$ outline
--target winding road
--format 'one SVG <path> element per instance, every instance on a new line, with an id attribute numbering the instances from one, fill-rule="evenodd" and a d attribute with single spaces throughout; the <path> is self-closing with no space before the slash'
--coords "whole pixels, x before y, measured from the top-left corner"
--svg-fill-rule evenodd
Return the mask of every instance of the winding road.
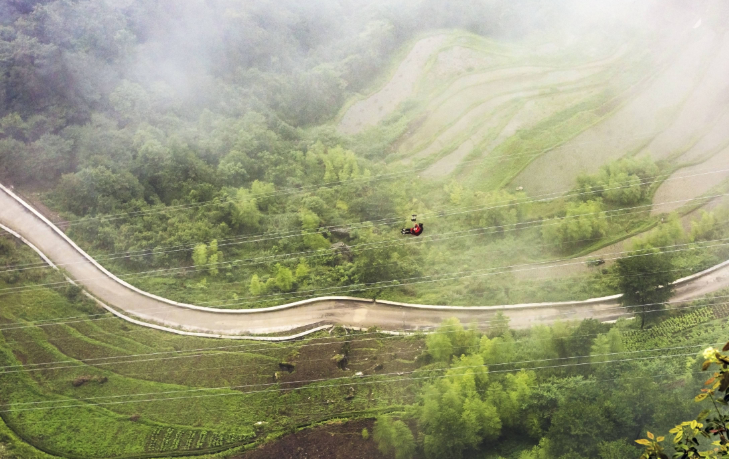
<path id="1" fill-rule="evenodd" d="M 623 317 L 626 311 L 618 306 L 619 295 L 582 301 L 479 307 L 432 306 L 370 300 L 348 297 L 320 297 L 274 307 L 258 309 L 217 309 L 179 303 L 145 292 L 118 278 L 103 267 L 80 248 L 57 227 L 8 188 L 0 185 L 0 227 L 19 238 L 39 254 L 49 265 L 62 264 L 69 280 L 78 284 L 103 307 L 120 318 L 136 324 L 174 333 L 215 338 L 246 339 L 273 341 L 290 340 L 338 324 L 354 328 L 367 328 L 376 326 L 383 330 L 415 331 L 435 327 L 445 318 L 456 317 L 464 323 L 476 322 L 484 330 L 497 311 L 501 311 L 510 317 L 512 328 L 525 328 L 538 324 L 548 324 L 558 320 L 570 320 L 592 318 L 607 321 Z M 676 295 L 672 301 L 679 302 L 694 299 L 729 286 L 729 260 L 702 272 L 677 281 Z M 280 333 L 300 331 L 286 336 L 260 336 Z"/>

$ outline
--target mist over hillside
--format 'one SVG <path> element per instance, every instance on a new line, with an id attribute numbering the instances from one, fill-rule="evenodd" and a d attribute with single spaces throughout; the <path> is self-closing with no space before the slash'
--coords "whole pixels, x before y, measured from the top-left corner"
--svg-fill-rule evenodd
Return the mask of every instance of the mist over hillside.
<path id="1" fill-rule="evenodd" d="M 690 421 L 706 423 L 702 436 L 725 438 L 728 370 L 717 369 L 715 386 L 703 386 L 711 365 L 729 361 L 719 350 L 729 330 L 729 0 L 0 0 L 0 459 L 193 457 L 241 459 L 296 457 L 383 459 L 630 459 L 710 447 Z"/>
<path id="2" fill-rule="evenodd" d="M 65 162 L 49 178 L 73 171 L 81 156 L 79 142 L 70 126 L 101 125 L 104 132 L 115 132 L 130 124 L 149 124 L 167 132 L 189 129 L 205 110 L 224 117 L 238 117 L 255 110 L 275 125 L 310 126 L 330 120 L 350 95 L 368 90 L 394 53 L 412 38 L 439 29 L 464 29 L 488 37 L 519 42 L 546 30 L 553 31 L 565 42 L 579 42 L 585 34 L 638 32 L 671 34 L 671 21 L 678 24 L 718 6 L 715 2 L 698 2 L 687 5 L 683 2 L 582 2 L 578 1 L 466 2 L 411 1 L 394 3 L 386 1 L 350 2 L 327 0 L 311 2 L 279 1 L 20 1 L 3 2 L 0 19 L 0 116 L 2 123 L 1 171 L 6 177 L 23 162 L 7 143 L 15 140 L 35 147 L 30 155 L 47 155 L 49 160 Z"/>

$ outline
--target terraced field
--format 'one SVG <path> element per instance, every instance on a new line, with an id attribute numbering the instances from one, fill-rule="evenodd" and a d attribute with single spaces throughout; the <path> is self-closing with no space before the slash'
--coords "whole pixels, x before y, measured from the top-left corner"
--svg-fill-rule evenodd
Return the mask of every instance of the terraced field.
<path id="1" fill-rule="evenodd" d="M 699 216 L 697 207 L 711 208 L 720 201 L 691 201 L 701 196 L 725 192 L 729 171 L 729 61 L 729 33 L 718 27 L 705 25 L 693 18 L 676 16 L 670 20 L 681 32 L 657 41 L 633 39 L 597 49 L 588 56 L 565 44 L 546 42 L 530 49 L 513 43 L 499 43 L 460 33 L 442 34 L 419 41 L 398 69 L 400 73 L 408 62 L 408 77 L 395 76 L 412 82 L 398 104 L 390 104 L 378 117 L 371 117 L 362 125 L 373 126 L 388 116 L 399 116 L 409 121 L 409 127 L 397 140 L 388 161 L 422 170 L 421 177 L 445 181 L 457 180 L 468 189 L 488 192 L 498 188 L 512 190 L 521 186 L 528 197 L 557 196 L 574 188 L 580 173 L 596 173 L 603 165 L 624 157 L 651 155 L 669 179 L 649 191 L 655 206 L 645 218 L 680 210 L 686 228 Z M 550 271 L 550 278 L 584 274 L 590 269 L 578 266 Z M 599 249 L 595 254 L 629 249 L 631 238 Z M 353 115 L 355 104 L 346 111 L 339 129 L 351 133 L 343 123 Z M 381 96 L 378 92 L 363 101 Z"/>
<path id="2" fill-rule="evenodd" d="M 711 195 L 727 191 L 717 188 L 729 178 L 729 148 L 728 146 L 702 163 L 680 169 L 671 176 L 672 180 L 663 183 L 656 191 L 654 197 L 654 202 L 670 202 L 671 204 L 659 206 L 653 209 L 653 215 L 671 212 L 684 206 L 681 201 L 695 198 L 707 194 Z"/>
<path id="3" fill-rule="evenodd" d="M 592 173 L 608 161 L 634 154 L 651 155 L 654 159 L 675 161 L 682 176 L 700 168 L 697 163 L 710 160 L 703 168 L 720 167 L 729 141 L 729 114 L 724 108 L 729 100 L 729 34 L 693 22 L 666 43 L 634 42 L 601 49 L 602 55 L 589 58 L 568 47 L 547 43 L 532 50 L 513 44 L 498 43 L 463 34 L 441 34 L 418 41 L 401 63 L 388 83 L 379 91 L 350 105 L 341 118 L 339 130 L 354 134 L 400 111 L 410 121 L 410 128 L 396 141 L 397 149 L 390 160 L 425 168 L 423 176 L 442 180 L 457 175 L 459 179 L 485 190 L 506 186 L 522 186 L 529 196 L 563 192 L 571 188 L 580 172 Z M 717 174 L 708 181 L 667 181 L 655 195 L 658 203 L 679 195 L 694 198 L 719 184 L 724 176 Z M 387 102 L 376 110 L 372 109 L 378 100 Z M 690 196 L 683 193 L 691 186 Z"/>
<path id="4" fill-rule="evenodd" d="M 349 134 L 355 134 L 367 127 L 378 123 L 390 113 L 411 94 L 424 66 L 434 51 L 438 49 L 447 39 L 447 35 L 437 35 L 418 41 L 397 69 L 392 77 L 384 87 L 374 94 L 353 104 L 347 111 L 339 123 L 339 129 L 343 132 Z"/>
<path id="5" fill-rule="evenodd" d="M 7 288 L 23 286 L 4 275 L 0 282 L 4 294 L 0 320 L 0 392 L 2 421 L 34 447 L 61 457 L 147 457 L 209 453 L 255 443 L 291 429 L 344 415 L 354 416 L 409 401 L 414 385 L 410 380 L 378 385 L 377 379 L 393 379 L 386 375 L 414 371 L 419 365 L 415 360 L 423 348 L 423 340 L 362 333 L 362 337 L 335 330 L 331 336 L 325 332 L 300 342 L 282 345 L 252 342 L 235 342 L 179 336 L 129 324 L 99 309 L 87 299 L 46 288 L 7 294 Z M 358 379 L 358 371 L 370 383 L 354 387 L 348 384 Z M 26 258 L 34 259 L 29 248 L 18 246 Z M 57 275 L 51 274 L 43 280 L 54 281 Z"/>
<path id="6" fill-rule="evenodd" d="M 626 100 L 618 109 L 567 142 L 537 158 L 515 179 L 515 183 L 523 183 L 527 192 L 531 194 L 540 194 L 560 191 L 573 185 L 577 176 L 582 172 L 595 173 L 602 164 L 640 150 L 661 132 L 668 128 L 681 107 L 689 98 L 697 83 L 697 77 L 705 70 L 708 60 L 716 57 L 717 39 L 709 32 L 695 35 L 677 58 L 661 71 L 644 87 L 636 88 L 636 93 Z M 555 180 L 541 180 L 545 176 L 553 177 Z"/>

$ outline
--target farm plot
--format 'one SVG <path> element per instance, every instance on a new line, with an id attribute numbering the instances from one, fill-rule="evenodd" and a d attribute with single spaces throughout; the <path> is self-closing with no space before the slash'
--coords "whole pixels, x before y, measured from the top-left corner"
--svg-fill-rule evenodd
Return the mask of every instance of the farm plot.
<path id="1" fill-rule="evenodd" d="M 494 82 L 498 80 L 521 78 L 542 73 L 563 70 L 573 70 L 578 71 L 608 66 L 615 63 L 625 56 L 630 48 L 626 46 L 621 46 L 616 52 L 607 57 L 570 68 L 542 65 L 518 65 L 512 60 L 511 64 L 505 63 L 503 67 L 482 72 L 465 75 L 457 79 L 448 86 L 442 93 L 432 99 L 428 104 L 425 111 L 432 111 L 447 101 L 458 95 L 462 91 L 472 87 Z"/>
<path id="2" fill-rule="evenodd" d="M 703 158 L 707 155 L 729 144 L 729 109 L 725 108 L 721 114 L 719 114 L 717 119 L 710 127 L 707 133 L 702 137 L 687 151 L 678 157 L 676 161 L 680 163 L 685 163 L 694 162 Z"/>
<path id="3" fill-rule="evenodd" d="M 467 74 L 471 74 L 495 67 L 509 65 L 514 59 L 510 56 L 502 53 L 490 52 L 465 46 L 456 45 L 442 49 L 438 53 L 432 65 L 423 77 L 420 83 L 420 91 L 427 93 L 432 90 L 437 90 L 444 82 L 462 78 Z"/>
<path id="4" fill-rule="evenodd" d="M 650 83 L 648 87 L 606 119 L 581 133 L 569 141 L 537 158 L 514 181 L 523 185 L 529 194 L 534 195 L 558 192 L 574 186 L 576 178 L 582 172 L 595 173 L 601 165 L 641 148 L 666 126 L 694 88 L 696 76 L 702 72 L 706 58 L 713 53 L 715 41 L 707 32 L 690 43 L 670 66 Z M 543 179 L 550 176 L 550 180 Z"/>
<path id="5" fill-rule="evenodd" d="M 477 132 L 460 145 L 451 153 L 437 161 L 424 172 L 424 176 L 436 178 L 444 177 L 454 171 L 463 159 L 472 153 L 481 157 L 487 155 L 519 130 L 533 127 L 536 123 L 553 115 L 583 98 L 593 96 L 597 94 L 596 90 L 589 90 L 554 94 L 529 99 L 520 107 L 513 117 L 508 118 L 505 126 L 501 116 L 490 116 L 487 121 Z"/>
<path id="6" fill-rule="evenodd" d="M 4 422 L 30 444 L 60 457 L 151 457 L 210 453 L 259 440 L 297 426 L 353 413 L 372 412 L 410 400 L 414 388 L 411 381 L 387 385 L 375 383 L 381 374 L 414 370 L 421 365 L 416 360 L 424 345 L 421 339 L 382 337 L 370 334 L 361 340 L 355 334 L 336 331 L 333 336 L 323 333 L 297 343 L 230 342 L 173 335 L 129 324 L 114 317 L 96 317 L 102 312 L 89 302 L 70 298 L 48 288 L 7 295 L 0 313 L 0 367 L 0 404 L 14 408 L 1 414 Z M 56 317 L 71 317 L 73 323 L 32 327 L 35 321 Z M 369 380 L 366 390 L 353 390 L 349 384 L 360 370 Z M 0 289 L 9 286 L 0 276 Z"/>
<path id="7" fill-rule="evenodd" d="M 464 134 L 483 124 L 483 128 L 474 133 L 471 137 L 477 144 L 488 132 L 499 124 L 499 119 L 491 116 L 499 109 L 503 109 L 505 105 L 512 101 L 539 94 L 541 90 L 532 90 L 530 91 L 521 91 L 495 97 L 479 105 L 456 121 L 453 125 L 449 127 L 432 141 L 428 146 L 411 157 L 405 160 L 406 163 L 415 160 L 426 158 L 438 153 L 444 148 L 451 144 L 460 140 Z"/>
<path id="8" fill-rule="evenodd" d="M 597 69 L 590 69 L 581 72 L 572 70 L 549 72 L 537 76 L 500 80 L 491 84 L 474 86 L 463 90 L 435 110 L 414 134 L 410 141 L 403 144 L 400 151 L 405 152 L 407 148 L 419 139 L 427 139 L 425 148 L 417 152 L 412 158 L 417 159 L 425 158 L 440 151 L 443 146 L 448 145 L 470 130 L 474 123 L 489 116 L 496 106 L 502 105 L 508 101 L 548 94 L 556 91 L 555 87 L 567 86 L 561 89 L 576 89 L 567 85 L 573 83 L 578 87 L 579 81 L 597 73 Z M 433 139 L 433 132 L 440 133 Z"/>
<path id="9" fill-rule="evenodd" d="M 714 57 L 703 77 L 696 75 L 694 79 L 701 77 L 694 89 L 675 120 L 666 130 L 662 132 L 644 149 L 656 159 L 667 159 L 683 151 L 695 141 L 721 118 L 729 101 L 729 36 L 727 32 L 721 39 L 718 53 Z M 722 140 L 729 136 L 725 124 L 719 128 L 725 135 Z"/>
<path id="10" fill-rule="evenodd" d="M 573 92 L 565 92 L 529 100 L 504 128 L 499 134 L 487 147 L 483 153 L 488 153 L 522 129 L 529 129 L 539 122 L 567 108 L 579 100 L 598 95 L 599 90 L 595 89 L 588 89 L 588 90 Z"/>
<path id="11" fill-rule="evenodd" d="M 495 107 L 491 116 L 487 117 L 486 121 L 478 128 L 476 132 L 461 143 L 450 153 L 436 162 L 423 172 L 423 176 L 431 178 L 440 178 L 446 176 L 455 170 L 462 160 L 475 152 L 476 147 L 486 139 L 493 137 L 498 130 L 509 118 L 513 113 L 513 108 L 511 104 L 505 103 L 499 107 Z M 437 138 L 436 141 L 432 144 L 433 148 L 437 148 L 444 147 Z M 410 162 L 407 158 L 404 163 Z"/>
<path id="12" fill-rule="evenodd" d="M 422 73 L 422 69 L 430 57 L 447 39 L 448 35 L 436 35 L 418 41 L 397 69 L 392 77 L 382 89 L 363 100 L 356 102 L 348 109 L 338 125 L 338 129 L 345 134 L 355 134 L 367 127 L 378 123 L 388 115 L 402 102 L 409 97 Z"/>
<path id="13" fill-rule="evenodd" d="M 729 146 L 704 162 L 690 167 L 679 169 L 657 189 L 654 195 L 654 203 L 669 203 L 654 207 L 652 215 L 672 212 L 686 204 L 678 201 L 690 199 L 703 195 L 729 178 Z"/>

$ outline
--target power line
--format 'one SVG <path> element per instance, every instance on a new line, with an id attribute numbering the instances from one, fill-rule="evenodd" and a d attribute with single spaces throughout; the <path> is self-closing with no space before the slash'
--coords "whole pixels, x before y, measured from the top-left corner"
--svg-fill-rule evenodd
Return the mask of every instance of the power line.
<path id="1" fill-rule="evenodd" d="M 40 371 L 82 367 L 84 363 L 94 366 L 105 365 L 112 365 L 118 363 L 140 363 L 158 359 L 136 360 L 95 364 L 90 362 L 116 359 L 187 353 L 193 353 L 178 358 L 188 358 L 217 355 L 228 355 L 230 351 L 209 353 L 207 352 L 234 349 L 240 349 L 245 353 L 252 353 L 260 351 L 284 351 L 291 347 L 298 349 L 303 347 L 316 346 L 326 346 L 334 344 L 341 344 L 341 341 L 306 344 L 294 343 L 277 347 L 270 346 L 247 349 L 252 346 L 261 346 L 257 343 L 253 344 L 231 345 L 169 351 L 162 351 L 144 354 L 123 355 L 88 359 L 57 361 L 27 364 L 0 366 L 0 375 L 21 372 L 25 370 L 7 370 L 13 368 L 58 364 L 67 366 L 48 368 L 34 368 L 24 371 Z M 379 341 L 401 338 L 403 336 L 395 336 L 372 338 L 360 338 L 369 335 L 380 335 L 380 332 L 369 332 L 353 335 L 357 342 L 368 341 Z M 627 310 L 619 315 L 632 315 L 631 308 L 654 306 L 662 306 L 664 303 L 650 303 L 640 305 L 618 306 L 606 309 Z M 720 303 L 718 304 L 705 304 L 693 306 L 677 307 L 671 308 L 671 310 L 680 310 L 720 306 L 728 303 Z M 487 325 L 498 320 L 470 321 L 468 325 Z M 427 331 L 428 334 L 444 334 L 454 333 L 458 331 L 449 331 Z M 663 312 L 663 308 L 640 312 L 645 314 Z M 667 304 L 679 304 L 688 302 L 693 300 L 672 301 Z M 325 337 L 309 338 L 307 341 L 315 341 L 329 338 Z M 713 300 L 723 298 L 729 298 L 729 294 L 710 298 Z M 403 330 L 403 333 L 418 333 L 416 332 Z M 58 340 L 47 340 L 52 344 Z M 332 338 L 340 341 L 342 337 Z M 193 354 L 197 352 L 203 352 L 203 354 Z M 567 315 L 567 312 L 560 315 Z"/>
<path id="2" fill-rule="evenodd" d="M 19 412 L 81 407 L 117 405 L 132 403 L 143 403 L 189 399 L 205 398 L 236 395 L 298 390 L 327 387 L 344 387 L 387 382 L 392 382 L 379 380 L 377 381 L 367 381 L 330 385 L 326 385 L 265 389 L 231 393 L 198 395 L 194 396 L 172 397 L 137 400 L 114 401 L 71 405 L 0 410 L 0 413 Z M 666 356 L 641 357 L 593 362 L 581 362 L 566 364 L 541 366 L 537 367 L 489 371 L 488 374 L 519 372 L 523 370 L 532 371 L 542 369 L 560 368 L 623 362 L 648 360 L 674 357 L 695 356 L 697 353 L 687 353 L 685 354 L 674 354 Z M 352 380 L 351 376 L 339 378 L 326 378 L 263 384 L 252 384 L 236 386 L 213 388 L 194 389 L 181 392 L 225 390 L 231 390 L 252 387 L 289 384 L 313 383 L 346 380 Z M 453 366 L 447 369 L 420 369 L 404 372 L 382 374 L 376 376 L 400 376 L 426 372 L 463 369 L 488 368 L 488 365 Z M 393 380 L 411 380 L 434 379 L 430 376 L 422 377 L 414 377 L 413 376 Z M 454 375 L 445 375 L 440 377 L 450 377 Z M 650 351 L 662 350 L 657 348 Z M 695 345 L 689 347 L 701 347 Z M 595 357 L 601 357 L 598 353 Z M 713 343 L 717 345 L 723 343 Z"/>
<path id="3" fill-rule="evenodd" d="M 521 364 L 544 362 L 572 360 L 579 359 L 610 356 L 673 350 L 686 349 L 699 347 L 703 347 L 706 345 L 689 345 L 685 346 L 663 347 L 630 351 L 625 351 L 576 356 L 547 358 L 508 362 L 483 364 L 489 368 L 489 373 L 497 373 L 500 371 L 491 371 L 492 367 Z M 266 386 L 274 386 L 278 384 L 295 384 L 308 381 L 293 381 L 289 382 L 253 384 L 227 387 L 203 388 L 180 390 L 117 395 L 111 396 L 101 396 L 73 399 L 76 401 L 81 401 L 107 399 L 133 396 L 135 397 L 139 396 L 162 395 L 219 390 L 238 389 L 247 387 Z M 5 404 L 0 404 L 0 407 L 19 405 L 34 405 L 46 403 L 54 403 L 59 401 L 53 400 L 47 400 L 45 401 L 20 402 Z M 452 367 L 448 369 L 473 368 L 480 368 L 480 366 L 474 366 L 470 367 Z M 332 378 L 335 380 L 350 379 L 351 375 L 339 378 Z M 329 360 L 329 358 L 322 359 L 311 359 L 306 362 Z M 399 373 L 387 373 L 374 376 L 387 376 Z M 521 370 L 530 368 L 522 367 Z M 426 370 L 417 369 L 422 371 Z"/>
<path id="4" fill-rule="evenodd" d="M 89 316 L 77 316 L 75 317 L 67 317 L 52 319 L 46 319 L 42 321 L 35 321 L 38 322 L 47 322 L 59 319 L 64 319 L 85 318 Z M 583 239 L 575 242 L 581 242 L 597 240 L 602 238 L 590 238 L 586 239 Z M 554 246 L 559 245 L 559 243 L 547 244 L 542 243 L 541 246 Z M 576 259 L 585 258 L 589 258 L 594 255 L 586 255 L 581 257 L 577 257 Z M 503 249 L 497 249 L 495 250 L 489 252 L 503 251 Z M 691 245 L 689 244 L 679 244 L 673 246 Z M 102 314 L 95 314 L 98 315 L 106 315 L 109 313 L 104 313 Z M 727 221 L 727 220 L 717 222 L 720 223 Z M 476 229 L 481 231 L 481 228 Z M 504 230 L 509 232 L 509 229 Z M 619 253 L 625 253 L 623 252 L 616 252 Z M 459 231 L 454 233 L 460 233 Z M 34 321 L 29 323 L 35 323 Z M 66 285 L 65 281 L 63 284 Z M 417 242 L 416 240 L 412 242 Z M 288 255 L 293 255 L 292 253 Z M 389 264 L 388 262 L 384 264 Z M 239 283 L 238 281 L 234 283 Z M 48 283 L 44 285 L 49 285 Z M 205 304 L 204 302 L 200 304 Z M 27 321 L 23 323 L 28 323 Z M 34 286 L 30 288 L 34 288 Z"/>
<path id="5" fill-rule="evenodd" d="M 258 242 L 263 242 L 283 238 L 325 233 L 329 230 L 341 228 L 355 228 L 366 227 L 373 223 L 399 221 L 398 216 L 379 220 L 322 227 L 314 231 L 307 232 L 296 230 L 278 233 L 265 233 L 258 236 L 241 236 L 218 240 L 218 247 Z M 626 185 L 573 193 L 565 195 L 560 192 L 551 193 L 540 195 L 528 200 L 506 200 L 501 202 L 506 204 L 485 207 L 472 208 L 466 212 L 474 212 L 531 203 L 549 201 L 555 199 L 574 197 L 631 187 L 632 183 Z M 191 250 L 195 245 L 186 245 L 182 246 L 173 246 L 167 250 L 158 250 L 154 248 L 137 251 L 128 251 L 102 255 L 94 259 L 110 260 L 129 257 L 171 253 Z M 658 182 L 657 177 L 668 177 L 665 181 L 717 173 L 729 171 L 729 169 L 724 169 L 682 176 L 670 177 L 674 174 L 663 174 L 654 176 L 657 180 L 650 181 L 639 180 L 641 184 L 654 183 Z M 27 265 L 17 265 L 2 272 L 19 269 Z M 439 212 L 445 212 L 441 211 L 431 211 L 434 219 L 440 217 Z M 59 263 L 58 266 L 65 266 L 79 262 Z M 553 196 L 558 195 L 554 197 L 537 199 L 541 196 Z M 263 237 L 277 234 L 281 235 L 278 237 Z M 33 268 L 29 263 L 27 269 Z M 32 263 L 36 266 L 41 263 Z"/>
<path id="6" fill-rule="evenodd" d="M 379 288 L 389 288 L 401 286 L 446 281 L 474 277 L 479 277 L 532 270 L 536 269 L 560 267 L 580 264 L 583 262 L 577 262 L 557 264 L 544 266 L 545 263 L 554 263 L 554 261 L 550 261 L 532 264 L 525 264 L 490 268 L 479 270 L 464 271 L 455 273 L 447 273 L 402 279 L 400 280 L 421 279 L 429 279 L 434 277 L 451 276 L 455 277 L 434 279 L 430 280 L 411 282 L 385 281 L 347 286 L 347 290 L 342 290 L 342 287 L 334 287 L 327 289 L 315 289 L 310 291 L 330 290 L 333 288 L 339 289 L 336 293 L 369 290 Z M 226 303 L 220 305 L 225 306 L 244 304 L 254 304 L 267 300 L 263 300 L 246 302 Z M 662 253 L 671 253 L 706 248 L 708 247 L 689 248 L 666 251 Z M 615 257 L 611 259 L 638 257 L 650 255 L 649 254 L 638 254 L 621 257 Z M 487 272 L 498 269 L 507 268 L 516 268 L 518 267 L 528 267 L 522 269 Z M 301 295 L 285 298 L 288 300 L 308 297 L 308 295 Z M 274 296 L 287 295 L 296 295 L 302 293 L 308 293 L 308 291 L 302 291 L 289 294 L 277 294 Z M 147 312 L 163 309 L 170 306 L 161 306 L 156 308 L 148 309 Z M 729 243 L 725 243 L 707 247 L 725 246 Z M 89 319 L 92 320 L 108 320 L 106 319 Z M 675 246 L 667 246 L 663 248 L 669 248 Z M 625 253 L 623 252 L 617 252 L 616 254 Z M 527 268 L 530 266 L 535 266 L 532 268 Z M 19 328 L 29 328 L 24 326 Z M 393 282 L 399 282 L 394 285 Z"/>
<path id="7" fill-rule="evenodd" d="M 186 208 L 198 207 L 215 204 L 217 200 L 213 200 L 196 203 L 169 206 L 165 209 L 145 211 L 128 212 L 92 217 L 85 217 L 89 220 L 94 219 L 109 219 L 109 217 L 117 217 L 122 218 L 127 215 L 142 213 L 146 215 L 152 213 L 162 213 L 171 210 L 182 210 Z M 461 162 L 460 165 L 476 162 L 490 161 L 495 159 L 498 160 L 502 158 L 509 159 L 525 156 L 531 153 L 538 152 L 533 158 L 560 146 L 558 145 L 549 148 L 528 150 L 517 154 L 507 154 Z M 362 180 L 377 180 L 381 177 L 386 177 L 403 175 L 426 170 L 429 166 L 413 169 L 407 171 L 384 174 L 371 177 L 363 177 L 331 182 L 331 185 L 345 183 Z M 300 188 L 294 188 L 284 189 L 271 193 L 259 195 L 258 197 L 266 197 L 284 194 L 307 192 L 311 189 L 331 188 L 330 184 L 325 185 L 310 185 Z M 81 219 L 59 221 L 55 224 L 73 224 Z M 647 133 L 632 137 L 622 138 L 627 140 L 640 138 L 653 133 Z M 576 143 L 577 146 L 582 145 L 593 144 L 597 142 L 595 141 Z M 220 204 L 233 201 L 219 202 Z M 169 207 L 174 207 L 174 209 L 169 209 Z"/>
<path id="8" fill-rule="evenodd" d="M 613 210 L 592 212 L 580 214 L 564 217 L 562 220 L 570 218 L 577 218 L 590 215 L 603 214 L 604 217 L 610 214 L 627 210 L 633 210 L 653 206 L 651 205 L 642 205 L 640 206 L 627 207 Z M 512 225 L 497 225 L 489 227 L 478 228 L 477 230 L 496 229 L 503 228 L 506 226 L 523 226 L 537 224 L 542 224 L 542 220 L 534 220 L 526 222 L 516 223 Z M 133 274 L 122 275 L 122 277 L 126 276 L 137 275 L 137 276 L 146 274 L 181 269 L 179 268 L 164 268 L 159 270 L 145 271 Z M 661 205 L 682 202 L 691 201 L 729 195 L 729 193 L 712 196 L 660 203 Z M 12 287 L 8 288 L 0 289 L 0 294 L 4 291 L 15 291 L 28 288 L 22 287 Z M 38 284 L 37 287 L 52 285 L 65 285 L 67 282 L 58 282 L 54 283 Z M 80 282 L 98 279 L 107 278 L 107 276 L 96 278 L 92 278 L 77 280 Z M 367 244 L 381 244 L 385 241 Z M 476 230 L 466 230 L 463 232 L 476 231 Z M 560 224 L 556 220 L 553 224 Z M 393 239 L 390 241 L 397 241 L 397 239 Z M 220 262 L 223 263 L 233 263 L 231 262 Z M 404 242 L 411 243 L 409 240 Z M 313 256 L 320 256 L 318 254 Z"/>
<path id="9" fill-rule="evenodd" d="M 35 321 L 24 321 L 23 324 L 33 323 L 50 322 L 50 321 L 67 319 L 86 318 L 93 316 L 109 315 L 108 311 L 100 314 L 56 318 L 46 319 Z M 575 241 L 576 242 L 587 242 L 602 239 L 602 237 L 597 237 L 595 238 L 588 238 Z M 550 244 L 540 243 L 539 246 L 548 247 L 557 246 L 561 243 L 554 243 Z M 589 254 L 584 256 L 573 258 L 574 259 L 593 258 L 595 254 Z M 487 253 L 492 253 L 506 250 L 503 247 L 488 251 Z M 682 246 L 691 244 L 676 244 L 669 247 Z M 723 220 L 716 223 L 723 223 L 729 221 L 729 220 Z M 242 282 L 232 282 L 228 284 L 238 284 Z M 32 288 L 38 287 L 38 285 L 28 286 Z M 383 263 L 381 265 L 388 265 L 392 263 Z M 695 243 L 710 242 L 708 241 L 701 241 Z M 614 252 L 617 253 L 629 253 L 627 252 Z M 209 302 L 197 303 L 200 304 L 205 304 Z M 715 241 L 719 241 L 724 239 L 713 240 Z M 13 322 L 5 322 L 5 324 L 11 323 Z M 51 284 L 43 284 L 47 286 Z M 509 232 L 509 229 L 504 230 Z M 574 281 L 576 279 L 570 279 Z M 66 282 L 63 283 L 65 286 Z"/>
<path id="10" fill-rule="evenodd" d="M 583 384 L 592 384 L 602 382 L 622 381 L 640 379 L 653 379 L 668 376 L 682 376 L 695 375 L 705 373 L 705 371 L 698 371 L 688 372 L 685 371 L 677 373 L 666 373 L 640 376 L 622 377 L 617 378 L 585 379 L 578 381 L 574 381 L 574 383 Z M 295 406 L 306 406 L 322 404 L 322 401 L 313 401 L 311 402 L 304 402 L 292 403 L 286 402 L 286 407 Z M 536 388 L 548 385 L 564 383 L 564 381 L 559 381 L 555 383 L 544 383 L 536 384 L 529 387 Z M 50 421 L 38 421 L 30 422 L 24 421 L 23 425 L 32 425 L 43 424 Z M 83 419 L 108 419 L 110 415 L 103 416 L 85 417 Z M 214 409 L 204 408 L 207 413 L 222 411 L 224 409 Z M 114 412 L 110 412 L 115 415 L 128 420 L 128 415 L 124 415 Z M 400 395 L 404 398 L 413 398 L 418 397 L 415 395 Z M 340 415 L 351 411 L 341 411 L 335 415 Z M 301 413 L 300 416 L 305 416 L 310 415 L 313 413 Z M 391 382 L 395 383 L 404 381 L 401 380 Z M 314 389 L 320 386 L 314 386 Z"/>
<path id="11" fill-rule="evenodd" d="M 193 354 L 196 352 L 219 351 L 225 349 L 243 349 L 243 353 L 254 353 L 258 351 L 286 351 L 286 346 L 275 348 L 270 346 L 253 349 L 244 349 L 253 345 L 230 345 L 226 346 L 212 347 L 174 351 L 163 351 L 145 354 L 126 355 L 77 360 L 72 360 L 15 365 L 8 365 L 0 368 L 4 370 L 0 375 L 20 372 L 65 369 L 82 367 L 84 363 L 94 366 L 122 364 L 131 364 L 151 361 L 219 355 L 229 355 L 230 351 L 199 354 Z M 176 357 L 115 362 L 89 363 L 98 361 L 136 357 L 144 357 L 175 354 L 192 353 L 192 354 Z M 357 342 L 368 341 L 381 341 L 402 337 L 396 336 L 373 338 L 360 338 L 363 336 L 379 334 L 376 332 L 353 335 Z M 288 346 L 299 349 L 303 347 L 337 345 L 342 344 L 340 340 L 328 342 Z M 672 310 L 680 310 L 700 308 L 708 308 L 728 304 L 726 303 L 702 305 L 670 308 Z M 47 365 L 60 364 L 65 366 L 47 368 L 49 367 L 34 368 L 22 370 L 7 370 L 12 368 Z M 609 309 L 626 309 L 650 306 L 662 306 L 658 303 L 651 304 L 615 307 Z M 443 334 L 458 333 L 458 330 L 441 330 L 428 332 L 431 334 Z M 489 324 L 497 320 L 487 320 L 478 322 L 473 322 L 468 325 Z M 643 312 L 646 313 L 662 312 L 662 308 Z M 679 304 L 687 301 L 676 301 L 668 304 Z M 632 312 L 626 312 L 620 315 L 628 315 Z M 725 296 L 713 298 L 714 299 L 729 297 Z M 323 338 L 313 338 L 312 341 Z M 591 334 L 586 336 L 595 336 Z"/>

